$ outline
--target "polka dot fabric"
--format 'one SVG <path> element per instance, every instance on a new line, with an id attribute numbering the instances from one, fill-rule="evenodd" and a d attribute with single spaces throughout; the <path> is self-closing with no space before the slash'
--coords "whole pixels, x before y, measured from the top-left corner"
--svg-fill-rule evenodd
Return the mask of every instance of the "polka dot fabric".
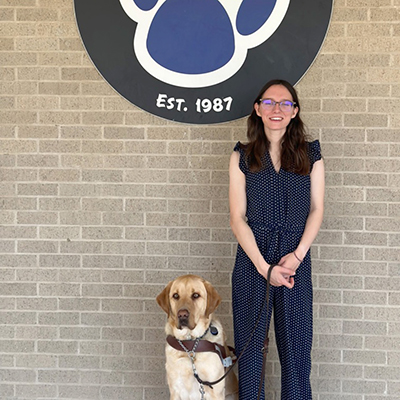
<path id="1" fill-rule="evenodd" d="M 271 287 L 269 309 L 263 311 L 260 322 L 253 338 L 239 362 L 239 400 L 256 400 L 262 364 L 262 348 L 267 324 L 270 320 L 273 309 L 276 342 L 281 364 L 281 400 L 312 400 L 310 382 L 312 335 L 312 289 L 310 252 L 309 251 L 296 272 L 294 288 L 290 289 L 283 287 Z M 295 250 L 303 234 L 310 207 L 310 175 L 305 176 L 282 170 L 276 173 L 268 152 L 264 159 L 266 168 L 256 173 L 250 172 L 246 163 L 244 152 L 238 142 L 233 150 L 240 152 L 239 167 L 246 177 L 247 209 L 248 223 L 252 230 L 259 248 L 267 263 L 276 263 L 285 255 Z M 236 354 L 240 354 L 247 342 L 258 318 L 265 300 L 266 280 L 257 271 L 239 244 L 232 279 L 232 300 Z M 308 143 L 308 150 L 311 166 L 321 158 L 320 145 L 318 141 Z M 263 388 L 262 399 L 265 397 Z"/>

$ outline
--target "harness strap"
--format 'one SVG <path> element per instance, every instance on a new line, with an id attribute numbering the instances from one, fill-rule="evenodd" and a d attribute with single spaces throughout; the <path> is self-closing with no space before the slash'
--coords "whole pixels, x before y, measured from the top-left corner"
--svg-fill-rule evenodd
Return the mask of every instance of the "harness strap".
<path id="1" fill-rule="evenodd" d="M 195 350 L 197 352 L 211 352 L 215 353 L 220 357 L 221 361 L 225 366 L 224 361 L 227 357 L 226 351 L 224 346 L 218 343 L 214 343 L 207 340 L 199 340 L 197 346 Z M 196 340 L 182 340 L 180 341 L 171 335 L 168 335 L 166 339 L 168 344 L 175 349 L 181 351 L 186 351 L 180 344 L 181 342 L 190 353 L 193 349 L 196 343 Z M 234 354 L 234 349 L 228 346 L 228 347 Z"/>

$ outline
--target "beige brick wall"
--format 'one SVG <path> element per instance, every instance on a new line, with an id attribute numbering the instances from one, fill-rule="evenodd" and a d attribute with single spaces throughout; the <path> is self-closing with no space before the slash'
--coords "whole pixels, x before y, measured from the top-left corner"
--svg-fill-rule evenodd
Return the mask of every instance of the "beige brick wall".
<path id="1" fill-rule="evenodd" d="M 175 124 L 145 113 L 118 96 L 96 72 L 83 48 L 75 24 L 72 0 L 0 0 L 0 312 L 0 399 L 59 399 L 156 400 L 168 398 L 163 362 L 165 316 L 153 300 L 168 280 L 186 272 L 195 272 L 214 282 L 224 299 L 219 311 L 232 339 L 230 302 L 230 278 L 236 246 L 228 223 L 228 158 L 235 142 L 245 138 L 245 120 L 209 127 Z M 326 163 L 327 194 L 325 222 L 314 246 L 315 332 L 312 375 L 315 400 L 377 400 L 400 399 L 400 4 L 399 0 L 336 0 L 330 29 L 320 55 L 297 87 L 304 104 L 304 117 L 312 135 L 321 141 Z M 269 354 L 268 379 L 270 400 L 279 400 L 279 364 L 274 346 Z"/>

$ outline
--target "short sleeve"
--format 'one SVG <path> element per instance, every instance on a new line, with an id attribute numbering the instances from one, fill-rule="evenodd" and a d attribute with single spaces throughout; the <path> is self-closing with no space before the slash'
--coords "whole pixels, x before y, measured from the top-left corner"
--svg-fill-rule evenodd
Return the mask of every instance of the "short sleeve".
<path id="1" fill-rule="evenodd" d="M 312 142 L 307 143 L 309 144 L 308 149 L 311 166 L 311 171 L 315 162 L 322 159 L 320 144 L 319 140 L 316 140 Z"/>
<path id="2" fill-rule="evenodd" d="M 248 169 L 247 164 L 245 158 L 245 152 L 240 142 L 241 141 L 237 142 L 233 150 L 239 152 L 240 155 L 239 160 L 239 168 L 245 175 L 248 171 Z"/>

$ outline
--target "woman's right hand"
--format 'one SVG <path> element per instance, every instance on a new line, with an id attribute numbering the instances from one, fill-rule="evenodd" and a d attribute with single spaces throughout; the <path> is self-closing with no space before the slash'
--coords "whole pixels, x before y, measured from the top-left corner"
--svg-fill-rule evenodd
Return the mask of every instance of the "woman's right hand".
<path id="1" fill-rule="evenodd" d="M 273 269 L 271 273 L 270 280 L 270 284 L 273 286 L 284 286 L 290 289 L 294 287 L 294 280 L 293 275 L 295 274 L 293 270 L 283 267 L 276 265 Z M 263 267 L 259 268 L 258 271 L 266 280 L 267 278 L 268 272 L 270 265 L 266 263 Z"/>

